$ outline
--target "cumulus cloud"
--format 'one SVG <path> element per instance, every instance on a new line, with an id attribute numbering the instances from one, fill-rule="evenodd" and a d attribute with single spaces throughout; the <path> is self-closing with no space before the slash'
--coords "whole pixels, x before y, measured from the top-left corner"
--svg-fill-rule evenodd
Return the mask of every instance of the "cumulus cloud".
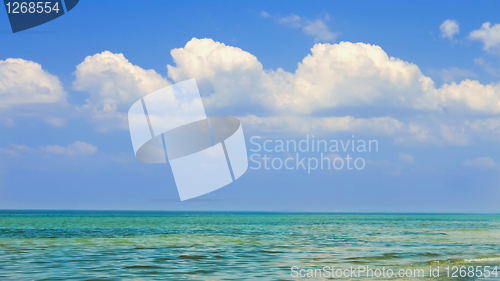
<path id="1" fill-rule="evenodd" d="M 442 38 L 446 38 L 450 40 L 453 40 L 453 37 L 459 33 L 459 24 L 457 21 L 453 20 L 447 19 L 440 25 L 441 36 Z"/>
<path id="2" fill-rule="evenodd" d="M 466 167 L 481 168 L 486 169 L 495 168 L 497 165 L 495 161 L 491 158 L 489 157 L 478 157 L 474 159 L 468 159 L 462 162 L 462 165 Z"/>
<path id="3" fill-rule="evenodd" d="M 268 91 L 265 89 L 267 76 L 262 65 L 255 56 L 238 48 L 230 46 L 208 39 L 199 39 L 193 38 L 182 48 L 172 49 L 171 54 L 176 65 L 175 66 L 167 65 L 168 75 L 174 82 L 178 82 L 195 77 L 207 108 L 226 108 L 230 106 L 237 108 L 238 106 L 265 107 L 273 107 L 274 103 L 274 98 L 268 95 Z"/>
<path id="4" fill-rule="evenodd" d="M 474 80 L 447 83 L 438 88 L 430 77 L 424 76 L 418 66 L 400 59 L 388 56 L 380 46 L 361 43 L 341 42 L 337 44 L 315 44 L 308 55 L 299 63 L 295 72 L 288 72 L 281 69 L 264 69 L 257 57 L 239 48 L 226 45 L 208 38 L 202 39 L 192 38 L 184 47 L 171 50 L 174 65 L 167 65 L 169 78 L 176 83 L 191 78 L 196 78 L 208 115 L 217 115 L 227 113 L 240 116 L 249 125 L 263 131 L 304 132 L 308 130 L 317 130 L 325 132 L 361 132 L 378 135 L 392 136 L 396 144 L 426 143 L 464 145 L 471 143 L 472 139 L 467 132 L 475 132 L 471 124 L 446 124 L 430 116 L 425 122 L 417 122 L 407 119 L 403 122 L 390 116 L 365 118 L 343 117 L 317 117 L 318 112 L 340 108 L 405 108 L 432 114 L 452 112 L 458 116 L 466 114 L 500 114 L 500 83 L 486 85 Z M 123 55 L 106 52 L 87 57 L 77 68 L 74 88 L 89 92 L 90 97 L 84 109 L 92 109 L 94 121 L 98 121 L 101 127 L 112 126 L 105 123 L 119 118 L 123 125 L 126 129 L 126 117 L 124 113 L 132 103 L 142 96 L 167 85 L 168 81 L 152 70 L 145 70 L 129 62 Z"/>
<path id="5" fill-rule="evenodd" d="M 427 90 L 434 90 L 434 84 L 430 78 L 423 76 L 417 66 L 388 56 L 379 46 L 360 43 L 342 42 L 338 44 L 317 44 L 311 49 L 312 53 L 303 59 L 295 73 L 289 73 L 280 68 L 276 70 L 265 70 L 255 56 L 238 48 L 233 47 L 208 39 L 194 39 L 186 44 L 184 48 L 174 49 L 171 53 L 176 66 L 168 66 L 168 76 L 177 82 L 192 77 L 202 84 L 209 85 L 208 89 L 213 91 L 212 95 L 205 99 L 210 106 L 223 107 L 238 104 L 257 104 L 274 111 L 294 112 L 307 114 L 319 109 L 346 106 L 367 105 L 377 101 L 395 105 L 403 105 L 422 108 L 434 108 L 438 105 L 424 101 L 436 93 Z"/>
<path id="6" fill-rule="evenodd" d="M 472 80 L 466 79 L 458 84 L 454 82 L 448 84 L 444 84 L 439 91 L 441 106 L 455 109 L 470 110 L 482 113 L 495 114 L 500 113 L 500 83 L 485 85 L 476 80 Z"/>
<path id="7" fill-rule="evenodd" d="M 212 94 L 204 98 L 209 107 L 248 106 L 259 106 L 273 112 L 283 112 L 301 114 L 310 114 L 319 110 L 349 106 L 366 106 L 405 107 L 420 110 L 440 111 L 446 108 L 482 113 L 500 113 L 500 91 L 499 84 L 484 85 L 474 80 L 464 80 L 458 84 L 454 82 L 437 88 L 431 78 L 423 75 L 417 65 L 387 55 L 379 46 L 361 43 L 341 42 L 337 44 L 317 44 L 311 49 L 311 53 L 303 59 L 294 74 L 281 69 L 273 70 L 264 70 L 261 64 L 255 56 L 238 48 L 233 47 L 208 39 L 198 39 L 194 38 L 183 48 L 174 49 L 171 53 L 176 66 L 168 66 L 168 76 L 177 82 L 193 77 Z"/>
<path id="8" fill-rule="evenodd" d="M 355 106 L 371 104 L 379 102 L 389 106 L 409 106 L 419 108 L 436 108 L 427 95 L 432 95 L 429 90 L 433 89 L 435 83 L 429 78 L 424 76 L 416 65 L 388 56 L 379 46 L 360 43 L 341 42 L 337 44 L 316 44 L 311 50 L 311 54 L 302 60 L 288 85 L 292 86 L 291 95 L 282 94 L 279 102 L 282 106 L 306 113 L 312 112 L 317 109 L 344 106 Z"/>
<path id="9" fill-rule="evenodd" d="M 79 91 L 83 91 L 89 94 L 86 105 L 82 109 L 90 113 L 93 120 L 98 122 L 99 130 L 107 130 L 117 126 L 123 128 L 127 128 L 126 113 L 131 105 L 141 97 L 170 84 L 167 80 L 153 70 L 146 70 L 129 62 L 123 55 L 106 51 L 95 55 L 86 57 L 84 61 L 77 66 L 75 73 L 76 79 L 73 84 L 73 89 Z"/>
<path id="10" fill-rule="evenodd" d="M 292 28 L 300 29 L 305 34 L 313 37 L 316 42 L 329 42 L 334 41 L 338 34 L 333 32 L 329 28 L 326 23 L 330 20 L 329 14 L 324 14 L 323 17 L 313 20 L 308 19 L 304 17 L 301 17 L 292 13 L 288 16 L 282 17 L 275 17 L 278 23 L 286 25 Z M 261 11 L 261 16 L 265 18 L 272 17 L 269 13 L 265 11 Z"/>
<path id="11" fill-rule="evenodd" d="M 41 65 L 32 61 L 11 58 L 4 60 L 0 60 L 0 125 L 11 126 L 15 126 L 15 118 L 36 117 L 56 127 L 62 126 L 66 124 L 66 119 L 61 116 L 61 112 L 68 106 L 67 101 L 67 95 L 58 77 L 42 69 Z M 58 122 L 54 122 L 57 118 Z"/>
<path id="12" fill-rule="evenodd" d="M 46 71 L 43 70 L 40 64 L 31 61 L 20 59 L 14 59 L 10 58 L 5 60 L 0 60 L 0 108 L 4 109 L 29 104 L 46 104 L 66 102 L 66 93 L 63 89 L 62 85 L 57 76 L 52 75 Z"/>
<path id="13" fill-rule="evenodd" d="M 484 45 L 483 49 L 491 53 L 500 53 L 500 24 L 495 24 L 492 26 L 490 22 L 486 22 L 482 24 L 480 29 L 472 31 L 469 35 L 470 40 L 474 40 L 481 41 Z"/>

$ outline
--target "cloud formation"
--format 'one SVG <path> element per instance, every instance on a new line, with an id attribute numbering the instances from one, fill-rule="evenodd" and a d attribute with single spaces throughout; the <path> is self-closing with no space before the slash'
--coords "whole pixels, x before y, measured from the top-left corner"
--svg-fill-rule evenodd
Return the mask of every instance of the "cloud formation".
<path id="1" fill-rule="evenodd" d="M 440 25 L 441 36 L 442 38 L 446 38 L 450 40 L 453 40 L 455 35 L 459 34 L 459 24 L 457 21 L 453 20 L 447 19 Z"/>
<path id="2" fill-rule="evenodd" d="M 401 121 L 389 115 L 358 118 L 351 116 L 317 117 L 318 113 L 339 108 L 404 108 L 425 114 L 442 114 L 446 111 L 458 115 L 468 116 L 500 113 L 500 84 L 482 84 L 478 81 L 466 79 L 458 83 L 454 82 L 444 84 L 438 88 L 430 77 L 424 76 L 417 65 L 387 55 L 381 47 L 371 44 L 343 42 L 337 44 L 319 43 L 313 46 L 310 54 L 299 63 L 295 72 L 287 72 L 280 68 L 266 70 L 255 56 L 239 48 L 226 45 L 208 38 L 202 39 L 192 38 L 184 47 L 171 50 L 174 65 L 167 65 L 169 79 L 176 83 L 195 77 L 199 86 L 207 112 L 219 114 L 230 108 L 251 126 L 258 127 L 261 131 L 304 132 L 312 129 L 324 132 L 361 132 L 376 135 L 392 136 L 395 142 L 400 144 L 421 143 L 464 145 L 471 143 L 471 139 L 467 132 L 474 132 L 471 122 L 457 121 L 449 123 L 430 117 L 425 119 Z M 152 70 L 145 70 L 131 63 L 121 54 L 104 52 L 87 58 L 77 68 L 74 88 L 88 92 L 90 97 L 83 109 L 91 109 L 93 119 L 101 129 L 116 126 L 116 121 L 126 128 L 125 113 L 130 105 L 139 98 L 169 84 L 167 80 Z"/>
<path id="3" fill-rule="evenodd" d="M 478 168 L 487 169 L 495 168 L 497 165 L 493 159 L 489 157 L 478 157 L 474 159 L 468 159 L 462 162 L 462 165 L 466 167 Z"/>
<path id="4" fill-rule="evenodd" d="M 184 47 L 173 49 L 171 53 L 174 63 L 167 66 L 169 78 L 175 83 L 195 77 L 200 89 L 208 114 L 224 114 L 229 108 L 250 125 L 262 131 L 302 132 L 316 130 L 324 132 L 343 132 L 390 136 L 394 138 L 394 143 L 424 143 L 466 145 L 472 143 L 471 134 L 486 135 L 485 124 L 494 124 L 488 119 L 480 119 L 486 115 L 500 114 L 500 83 L 483 84 L 476 80 L 467 79 L 459 82 L 450 82 L 437 87 L 432 79 L 424 75 L 417 65 L 388 55 L 380 46 L 362 43 L 341 42 L 337 44 L 319 43 L 313 46 L 310 53 L 300 62 L 294 72 L 288 72 L 282 69 L 265 69 L 257 57 L 239 48 L 206 38 L 202 39 L 192 38 Z M 127 128 L 126 113 L 131 105 L 141 97 L 170 84 L 168 80 L 153 70 L 147 70 L 131 63 L 122 55 L 106 51 L 88 57 L 76 67 L 73 89 L 88 93 L 87 103 L 78 110 L 90 117 L 100 131 Z M 341 116 L 324 116 L 328 112 L 335 112 L 339 109 L 357 112 L 368 112 L 376 108 L 409 110 L 413 115 L 402 120 L 388 114 L 357 117 L 353 115 Z M 64 100 L 65 94 L 57 78 L 41 70 L 41 66 L 32 62 L 14 60 L 14 64 L 28 64 L 53 83 L 57 99 L 52 101 Z M 54 126 L 64 124 L 64 120 L 53 118 L 49 120 Z M 448 114 L 454 114 L 452 121 L 442 117 Z M 472 74 L 459 71 L 459 75 Z M 290 22 L 298 21 L 291 17 Z"/>
<path id="5" fill-rule="evenodd" d="M 484 85 L 475 80 L 465 80 L 458 83 L 453 82 L 437 88 L 431 78 L 424 75 L 417 65 L 387 55 L 379 46 L 361 43 L 341 42 L 337 44 L 315 44 L 311 50 L 311 54 L 304 58 L 294 73 L 287 72 L 280 68 L 276 70 L 264 70 L 261 64 L 256 57 L 240 49 L 207 39 L 199 39 L 193 38 L 185 47 L 172 50 L 171 54 L 177 66 L 168 66 L 168 76 L 176 82 L 193 77 L 213 94 L 205 98 L 208 106 L 221 107 L 248 105 L 259 106 L 277 114 L 283 113 L 308 114 L 321 110 L 343 107 L 381 106 L 410 108 L 415 110 L 440 111 L 446 108 L 450 110 L 492 114 L 500 113 L 500 84 Z"/>
<path id="6" fill-rule="evenodd" d="M 284 17 L 275 17 L 278 23 L 294 28 L 300 29 L 305 34 L 313 37 L 316 42 L 331 42 L 335 40 L 338 34 L 331 31 L 326 23 L 330 20 L 329 14 L 324 14 L 323 17 L 312 20 L 302 17 L 296 15 L 292 13 L 288 16 Z M 261 16 L 265 18 L 271 17 L 271 14 L 265 11 L 261 11 Z"/>
<path id="7" fill-rule="evenodd" d="M 491 53 L 500 54 L 500 24 L 496 24 L 492 25 L 489 21 L 482 24 L 480 29 L 472 31 L 469 35 L 469 39 L 480 41 L 484 44 L 483 50 L 487 51 Z"/>
<path id="8" fill-rule="evenodd" d="M 73 84 L 73 90 L 88 92 L 89 97 L 86 104 L 82 109 L 90 114 L 91 118 L 99 125 L 99 130 L 105 131 L 116 127 L 127 128 L 126 113 L 131 105 L 143 96 L 170 84 L 167 80 L 153 70 L 146 70 L 129 62 L 122 54 L 117 54 L 107 51 L 86 57 L 84 61 L 77 66 L 75 73 L 76 79 Z"/>
<path id="9" fill-rule="evenodd" d="M 66 102 L 66 94 L 58 77 L 43 70 L 40 64 L 27 60 L 10 58 L 5 60 L 0 60 L 0 109 L 7 109 L 24 105 L 39 104 L 47 104 L 62 103 Z"/>
<path id="10" fill-rule="evenodd" d="M 0 152 L 12 156 L 18 156 L 24 153 L 46 153 L 55 155 L 70 156 L 74 156 L 91 155 L 98 151 L 97 147 L 91 144 L 84 142 L 80 141 L 76 141 L 66 146 L 54 145 L 40 146 L 35 148 L 29 147 L 25 145 L 14 144 L 10 144 L 7 148 L 0 148 Z"/>
<path id="11" fill-rule="evenodd" d="M 91 144 L 80 141 L 76 141 L 66 146 L 54 145 L 50 145 L 43 147 L 41 147 L 41 149 L 49 153 L 59 155 L 73 156 L 78 155 L 89 155 L 93 154 L 97 151 L 97 147 Z"/>
<path id="12" fill-rule="evenodd" d="M 16 119 L 23 118 L 36 118 L 45 122 L 55 127 L 61 127 L 66 124 L 68 116 L 68 109 L 67 94 L 62 85 L 58 77 L 43 69 L 41 65 L 35 62 L 27 60 L 10 58 L 5 60 L 0 60 L 0 125 L 12 127 L 16 125 Z"/>

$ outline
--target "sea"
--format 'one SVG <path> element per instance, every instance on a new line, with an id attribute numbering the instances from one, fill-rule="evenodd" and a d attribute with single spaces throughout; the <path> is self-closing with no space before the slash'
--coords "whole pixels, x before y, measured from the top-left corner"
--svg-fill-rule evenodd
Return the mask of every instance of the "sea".
<path id="1" fill-rule="evenodd" d="M 335 280 L 500 280 L 500 215 L 480 214 L 412 214 L 304 213 L 201 212 L 105 211 L 36 211 L 0 210 L 0 280 Z"/>

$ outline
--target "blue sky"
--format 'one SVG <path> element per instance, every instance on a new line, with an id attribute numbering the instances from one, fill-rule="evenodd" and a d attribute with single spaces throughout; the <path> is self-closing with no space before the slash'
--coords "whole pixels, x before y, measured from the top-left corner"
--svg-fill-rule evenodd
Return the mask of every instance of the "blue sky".
<path id="1" fill-rule="evenodd" d="M 284 3 L 236 2 L 109 1 L 103 2 L 81 1 L 72 11 L 60 18 L 26 31 L 12 35 L 6 13 L 0 13 L 0 208 L 43 209 L 121 209 L 200 210 L 445 212 L 499 212 L 500 188 L 500 117 L 500 29 L 499 2 L 442 1 L 438 3 L 352 2 L 313 1 Z M 131 104 L 157 88 L 190 78 L 197 79 L 208 115 L 231 115 L 240 118 L 247 141 L 254 135 L 271 140 L 304 139 L 307 134 L 330 140 L 373 139 L 379 140 L 380 152 L 354 155 L 366 159 L 366 168 L 359 171 L 299 171 L 249 170 L 237 182 L 194 200 L 180 202 L 169 165 L 145 164 L 135 160 L 124 116 Z"/>

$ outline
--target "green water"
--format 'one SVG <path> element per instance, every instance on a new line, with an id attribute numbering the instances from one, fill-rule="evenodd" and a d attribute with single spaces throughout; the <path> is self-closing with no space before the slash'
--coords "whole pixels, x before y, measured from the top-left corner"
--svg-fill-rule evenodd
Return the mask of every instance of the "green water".
<path id="1" fill-rule="evenodd" d="M 300 269 L 318 269 L 326 266 L 341 268 L 368 266 L 372 268 L 415 269 L 440 266 L 442 273 L 445 266 L 500 266 L 500 215 L 382 214 L 315 214 L 147 212 L 21 211 L 0 211 L 0 280 L 292 280 L 291 267 L 295 266 Z M 431 280 L 477 280 L 477 277 L 447 278 L 442 276 Z M 485 280 L 500 280 L 500 273 L 497 278 L 493 277 Z M 403 280 L 395 276 L 390 280 Z"/>

